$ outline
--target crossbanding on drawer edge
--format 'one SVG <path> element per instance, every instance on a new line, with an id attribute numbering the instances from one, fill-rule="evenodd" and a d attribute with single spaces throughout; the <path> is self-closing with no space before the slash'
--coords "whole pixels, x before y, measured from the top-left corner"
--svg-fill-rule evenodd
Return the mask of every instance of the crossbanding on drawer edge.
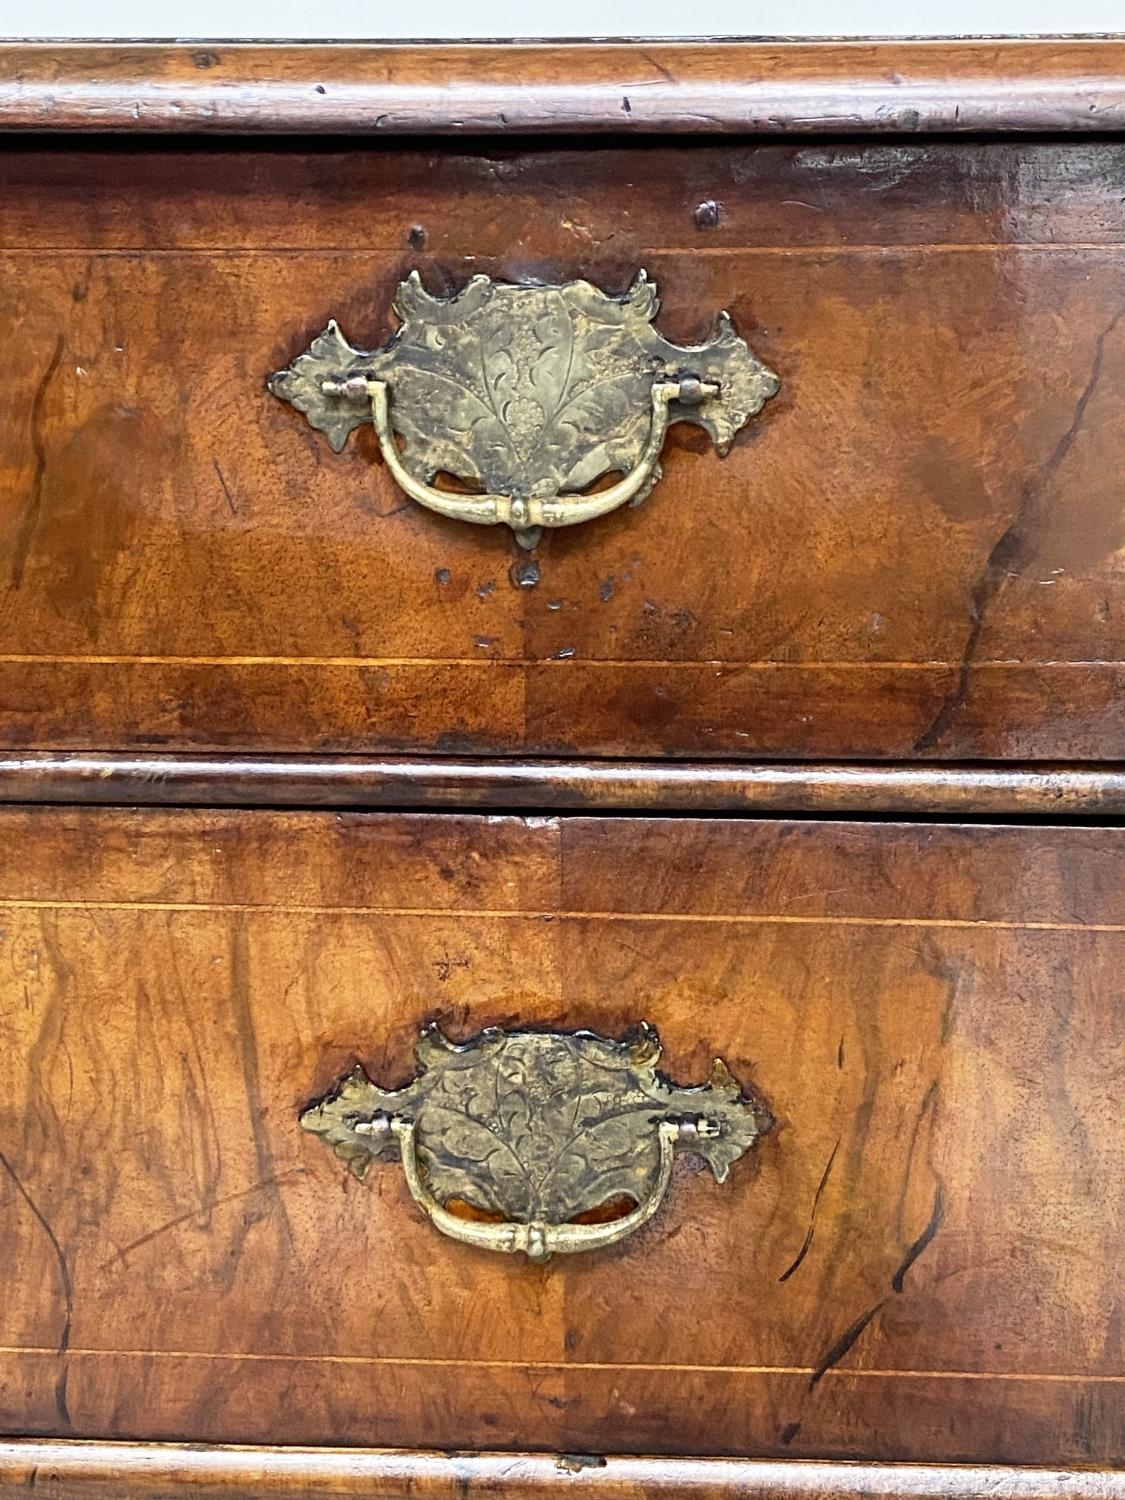
<path id="1" fill-rule="evenodd" d="M 1125 930 L 1121 830 L 725 821 L 8 808 L 0 812 L 0 1035 L 9 1073 L 1 1121 L 0 1254 L 19 1271 L 0 1307 L 0 1415 L 8 1433 L 219 1443 L 268 1442 L 472 1446 L 482 1430 L 496 1447 L 759 1456 L 1095 1465 L 1121 1462 L 1122 1392 L 1111 1328 L 1120 1289 L 1116 1212 L 1125 1151 L 1115 1099 L 1117 985 Z M 409 1082 L 418 1021 L 429 1014 L 460 1042 L 491 1026 L 623 1036 L 641 1006 L 662 1039 L 668 1077 L 699 1080 L 718 1054 L 778 1120 L 721 1187 L 687 1158 L 677 1165 L 666 1210 L 613 1249 L 536 1264 L 455 1244 L 433 1231 L 393 1171 L 355 1183 L 297 1118 L 356 1063 L 387 1084 Z"/>

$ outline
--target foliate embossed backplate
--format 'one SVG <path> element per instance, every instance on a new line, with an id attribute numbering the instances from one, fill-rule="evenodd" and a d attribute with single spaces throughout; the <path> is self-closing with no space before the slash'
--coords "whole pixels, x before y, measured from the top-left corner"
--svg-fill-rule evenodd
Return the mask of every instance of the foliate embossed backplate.
<path id="1" fill-rule="evenodd" d="M 435 1025 L 425 1028 L 416 1049 L 417 1078 L 402 1090 L 384 1091 L 359 1068 L 301 1116 L 302 1127 L 317 1134 L 362 1178 L 375 1158 L 397 1156 L 398 1144 L 383 1124 L 399 1119 L 415 1124 L 418 1154 L 429 1192 L 443 1204 L 455 1199 L 511 1222 L 562 1225 L 622 1197 L 641 1205 L 652 1194 L 660 1165 L 659 1125 L 664 1122 L 689 1126 L 683 1147 L 706 1161 L 719 1182 L 772 1122 L 766 1107 L 744 1092 L 721 1060 L 714 1061 L 708 1084 L 680 1088 L 655 1070 L 662 1051 L 655 1029 L 642 1023 L 620 1042 L 593 1034 L 495 1029 L 455 1045 Z"/>
<path id="2" fill-rule="evenodd" d="M 559 286 L 512 285 L 477 276 L 449 297 L 430 294 L 415 271 L 397 290 L 392 309 L 402 323 L 387 347 L 368 353 L 353 348 L 334 321 L 290 368 L 271 377 L 271 389 L 303 412 L 339 452 L 351 430 L 370 419 L 367 413 L 322 395 L 324 376 L 362 370 L 388 381 L 392 390 L 392 424 L 404 439 L 404 462 L 428 482 L 443 470 L 499 493 L 527 495 L 582 490 L 609 471 L 633 469 L 640 456 L 651 420 L 652 381 L 686 372 L 721 385 L 721 395 L 676 416 L 705 428 L 723 454 L 740 428 L 778 388 L 778 378 L 750 353 L 723 312 L 714 339 L 684 349 L 662 337 L 652 324 L 660 308 L 655 286 L 641 270 L 626 295 L 614 296 L 583 280 Z"/>

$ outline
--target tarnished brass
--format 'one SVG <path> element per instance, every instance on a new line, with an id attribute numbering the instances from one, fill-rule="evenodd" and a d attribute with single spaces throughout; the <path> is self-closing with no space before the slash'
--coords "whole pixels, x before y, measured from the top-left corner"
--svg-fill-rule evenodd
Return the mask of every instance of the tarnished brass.
<path id="1" fill-rule="evenodd" d="M 721 1059 L 714 1062 L 708 1084 L 679 1088 L 655 1070 L 662 1049 L 655 1029 L 643 1022 L 619 1042 L 588 1033 L 485 1030 L 460 1046 L 449 1041 L 435 1025 L 423 1030 L 416 1048 L 417 1077 L 401 1091 L 383 1091 L 358 1066 L 327 1096 L 301 1114 L 301 1126 L 320 1135 L 361 1179 L 375 1159 L 400 1156 L 410 1194 L 442 1233 L 472 1245 L 499 1252 L 525 1252 L 532 1260 L 604 1247 L 622 1240 L 654 1215 L 669 1187 L 675 1153 L 685 1150 L 706 1160 L 718 1182 L 773 1122 L 764 1104 L 739 1086 Z M 597 1222 L 576 1222 L 624 1201 L 632 1206 Z M 455 1212 L 456 1204 L 469 1206 L 476 1218 Z"/>
<path id="2" fill-rule="evenodd" d="M 560 286 L 509 285 L 479 274 L 448 298 L 429 294 L 415 271 L 399 287 L 392 307 L 403 325 L 383 348 L 369 353 L 351 347 L 334 320 L 288 368 L 269 377 L 269 390 L 294 405 L 340 452 L 353 428 L 372 419 L 387 466 L 404 492 L 434 511 L 478 524 L 508 524 L 524 547 L 534 546 L 543 528 L 572 525 L 644 499 L 660 476 L 659 456 L 667 426 L 684 420 L 706 429 L 723 455 L 737 432 L 779 388 L 779 378 L 753 355 L 722 312 L 714 338 L 700 347 L 681 348 L 669 342 L 652 325 L 659 309 L 655 286 L 641 270 L 624 296 L 612 296 L 583 280 Z M 436 486 L 440 474 L 460 481 L 462 490 Z M 623 476 L 609 487 L 589 488 L 612 472 Z"/>

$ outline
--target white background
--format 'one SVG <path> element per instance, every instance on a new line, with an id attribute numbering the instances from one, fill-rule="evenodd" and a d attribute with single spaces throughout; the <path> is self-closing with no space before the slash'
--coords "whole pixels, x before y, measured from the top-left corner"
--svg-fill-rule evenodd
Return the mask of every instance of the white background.
<path id="1" fill-rule="evenodd" d="M 483 37 L 929 35 L 1075 34 L 1125 31 L 1125 0 L 909 0 L 683 0 L 411 0 L 26 0 L 0 0 L 0 37 L 148 38 L 379 39 Z"/>

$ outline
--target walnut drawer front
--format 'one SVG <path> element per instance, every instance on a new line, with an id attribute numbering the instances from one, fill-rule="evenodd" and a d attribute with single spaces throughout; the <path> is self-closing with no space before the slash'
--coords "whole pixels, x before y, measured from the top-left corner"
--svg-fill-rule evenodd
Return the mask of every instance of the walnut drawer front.
<path id="1" fill-rule="evenodd" d="M 0 738 L 38 749 L 448 752 L 771 757 L 1093 760 L 1118 756 L 1124 730 L 1120 590 L 1125 523 L 1120 498 L 1125 327 L 1118 319 L 1125 221 L 1120 140 L 1062 137 L 781 143 L 730 139 L 516 143 L 283 144 L 9 141 L 0 154 L 0 319 L 13 330 L 0 400 Z M 532 561 L 503 528 L 451 522 L 407 500 L 393 482 L 368 423 L 337 454 L 264 384 L 336 316 L 353 340 L 374 349 L 394 331 L 393 291 L 413 271 L 437 294 L 480 274 L 518 283 L 586 280 L 620 295 L 644 267 L 664 299 L 658 325 L 680 343 L 706 339 L 723 307 L 782 386 L 721 460 L 697 428 L 671 428 L 661 482 L 644 505 L 545 536 Z"/>
<path id="2" fill-rule="evenodd" d="M 15 1436 L 893 1460 L 1113 1465 L 1125 1459 L 1125 1422 L 1116 1328 L 1121 1292 L 1120 982 L 1125 923 L 1120 829 L 630 818 L 549 818 L 12 808 L 0 811 L 0 1040 L 8 1074 L 0 1114 L 0 1425 Z M 361 1183 L 297 1119 L 357 1061 L 386 1085 L 410 1079 L 417 1028 L 429 1018 L 462 1040 L 493 1024 L 620 1036 L 641 1019 L 659 1028 L 669 1075 L 701 1083 L 716 1055 L 767 1103 L 777 1122 L 721 1186 L 686 1158 L 652 1222 L 612 1249 L 535 1264 L 444 1239 L 413 1204 L 396 1163 L 378 1163 Z"/>

